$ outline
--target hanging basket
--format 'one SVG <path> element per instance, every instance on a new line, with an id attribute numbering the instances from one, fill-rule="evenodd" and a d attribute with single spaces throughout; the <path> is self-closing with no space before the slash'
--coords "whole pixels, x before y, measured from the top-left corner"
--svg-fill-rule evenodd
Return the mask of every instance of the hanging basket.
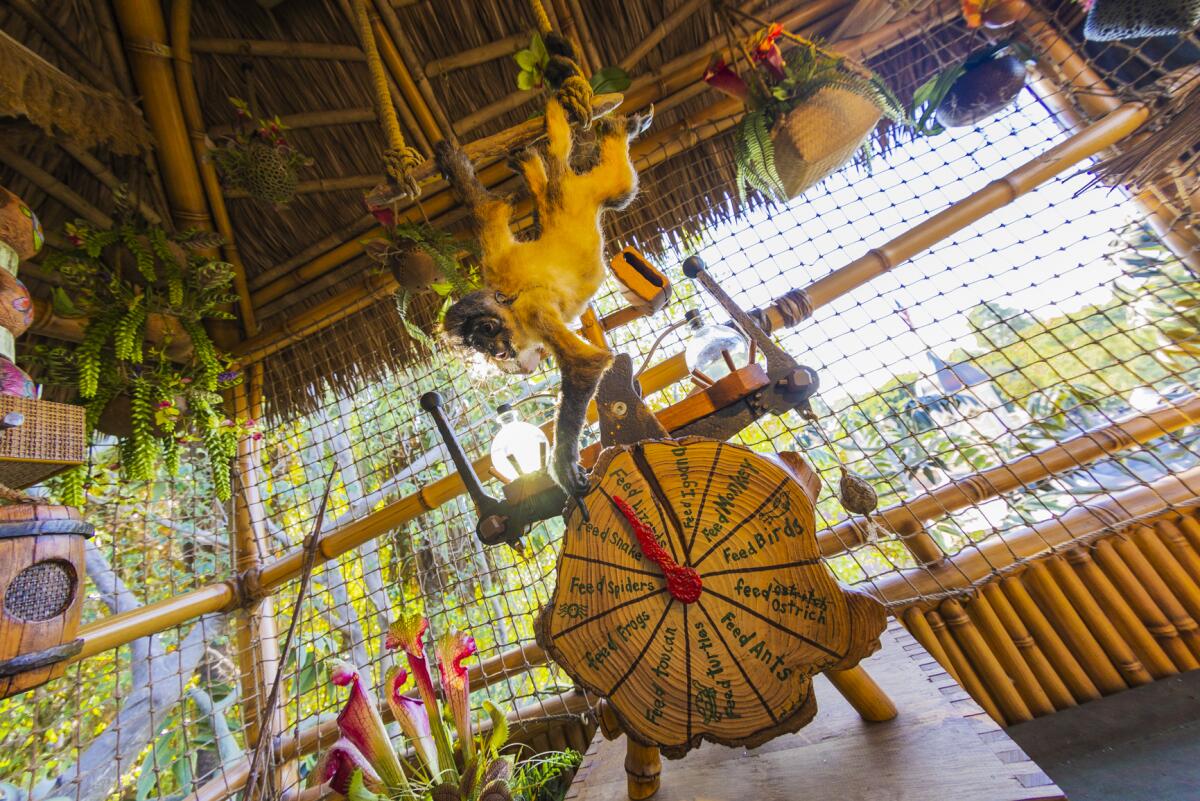
<path id="1" fill-rule="evenodd" d="M 821 90 L 780 118 L 772 130 L 771 138 L 774 145 L 776 170 L 788 198 L 795 198 L 849 162 L 862 147 L 883 116 L 883 112 L 875 102 L 855 92 L 843 88 L 829 87 Z"/>
<path id="2" fill-rule="evenodd" d="M 1084 28 L 1085 38 L 1092 41 L 1111 41 L 1138 38 L 1184 34 L 1194 30 L 1200 23 L 1200 0 L 1096 0 L 1088 14 Z"/>
<path id="3" fill-rule="evenodd" d="M 65 660 L 80 650 L 83 641 L 76 640 L 83 598 L 82 585 L 86 573 L 84 562 L 84 540 L 92 535 L 93 527 L 80 519 L 77 510 L 60 506 L 22 504 L 0 508 L 0 677 L 0 699 L 15 695 L 61 675 L 65 669 Z"/>
<path id="4" fill-rule="evenodd" d="M 22 422 L 17 426 L 0 431 L 0 483 L 16 490 L 34 485 L 66 469 L 83 463 L 86 456 L 86 442 L 84 437 L 85 411 L 81 406 L 27 398 L 0 395 L 0 420 L 13 413 L 20 415 Z M 6 364 L 6 360 L 0 359 L 0 365 Z"/>

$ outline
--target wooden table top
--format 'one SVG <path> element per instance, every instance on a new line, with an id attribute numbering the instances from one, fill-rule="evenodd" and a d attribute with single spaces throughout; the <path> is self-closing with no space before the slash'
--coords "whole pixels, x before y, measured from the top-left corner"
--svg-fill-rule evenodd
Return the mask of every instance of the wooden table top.
<path id="1" fill-rule="evenodd" d="M 1062 801 L 1066 796 L 900 625 L 891 620 L 880 651 L 861 663 L 899 708 L 898 718 L 886 723 L 865 723 L 823 676 L 816 680 L 818 712 L 814 722 L 796 734 L 784 736 L 752 751 L 706 744 L 677 761 L 663 761 L 661 790 L 653 797 L 657 801 L 860 801 Z M 597 734 L 566 797 L 572 801 L 622 801 L 626 799 L 625 738 L 608 743 Z"/>

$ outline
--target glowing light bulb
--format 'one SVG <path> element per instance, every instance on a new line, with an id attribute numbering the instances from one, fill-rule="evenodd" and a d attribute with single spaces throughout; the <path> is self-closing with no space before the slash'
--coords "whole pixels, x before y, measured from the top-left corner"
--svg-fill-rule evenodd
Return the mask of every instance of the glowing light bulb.
<path id="1" fill-rule="evenodd" d="M 694 309 L 686 313 L 690 331 L 685 352 L 685 361 L 689 372 L 698 370 L 710 379 L 718 380 L 732 372 L 722 352 L 727 352 L 736 366 L 742 366 L 748 363 L 748 347 L 745 338 L 735 329 L 726 325 L 706 324 L 700 312 Z"/>
<path id="2" fill-rule="evenodd" d="M 499 428 L 492 442 L 490 452 L 493 470 L 507 482 L 511 482 L 520 476 L 535 472 L 543 467 L 549 450 L 549 441 L 543 432 L 537 427 L 520 419 L 516 411 L 508 404 L 497 406 Z"/>

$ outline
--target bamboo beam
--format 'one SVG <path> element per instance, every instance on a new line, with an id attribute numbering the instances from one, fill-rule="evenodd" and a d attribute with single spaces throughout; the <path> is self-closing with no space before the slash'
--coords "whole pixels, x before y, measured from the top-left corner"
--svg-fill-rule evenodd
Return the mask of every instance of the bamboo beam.
<path id="1" fill-rule="evenodd" d="M 706 0 L 687 0 L 656 25 L 650 33 L 631 50 L 627 54 L 618 64 L 621 69 L 628 73 L 667 36 L 673 32 L 699 9 Z"/>
<path id="2" fill-rule="evenodd" d="M 127 95 L 115 82 L 98 70 L 92 60 L 82 53 L 76 45 L 62 33 L 61 29 L 48 19 L 47 9 L 35 7 L 30 0 L 7 0 L 7 5 L 16 12 L 75 70 L 78 75 L 102 89 L 123 96 Z M 114 70 L 119 65 L 114 64 Z"/>
<path id="3" fill-rule="evenodd" d="M 540 93 L 527 90 L 517 90 L 497 100 L 485 105 L 456 121 L 452 123 L 455 134 L 461 137 L 481 126 L 495 119 L 541 98 Z"/>
<path id="4" fill-rule="evenodd" d="M 1080 504 L 1052 518 L 986 539 L 931 568 L 908 568 L 872 580 L 870 591 L 889 606 L 902 606 L 959 592 L 1017 564 L 1043 555 L 1059 547 L 1119 528 L 1129 522 L 1167 513 L 1200 497 L 1200 466 L 1166 476 L 1146 485 L 1140 485 Z M 1200 611 L 1200 591 L 1152 532 L 1146 528 L 1152 541 L 1159 543 L 1154 553 L 1165 555 L 1160 561 L 1172 572 L 1166 580 L 1174 588 L 1179 577 L 1185 578 L 1196 594 L 1188 601 L 1190 615 Z"/>
<path id="5" fill-rule="evenodd" d="M 181 112 L 191 145 L 193 163 L 197 170 L 215 227 L 224 240 L 222 252 L 226 261 L 233 267 L 234 287 L 244 334 L 249 337 L 257 333 L 258 325 L 246 277 L 246 271 L 237 248 L 233 227 L 226 208 L 218 175 L 214 164 L 210 158 L 207 138 L 203 126 L 203 117 L 192 68 L 191 23 L 192 0 L 175 0 L 171 5 L 170 28 L 174 74 Z"/>
<path id="6" fill-rule="evenodd" d="M 33 298 L 33 306 L 34 318 L 29 330 L 34 333 L 68 342 L 79 342 L 83 340 L 87 322 L 85 317 L 61 317 L 54 311 L 52 303 L 42 298 Z M 148 327 L 146 342 L 156 345 L 169 338 L 170 344 L 166 352 L 172 359 L 183 361 L 191 355 L 192 345 L 190 338 L 182 328 L 178 320 L 169 316 L 164 316 L 155 320 L 155 325 Z"/>
<path id="7" fill-rule="evenodd" d="M 1177 629 L 1154 601 L 1146 587 L 1139 582 L 1117 552 L 1109 538 L 1097 540 L 1091 556 L 1104 572 L 1118 594 L 1129 606 L 1149 633 L 1155 638 L 1161 648 L 1170 658 L 1176 672 L 1200 668 L 1200 664 L 1184 642 Z"/>
<path id="8" fill-rule="evenodd" d="M 0 143 L 0 162 L 4 163 L 72 212 L 101 228 L 112 227 L 112 218 L 98 209 L 73 190 L 56 179 L 53 175 L 27 159 L 6 144 Z"/>
<path id="9" fill-rule="evenodd" d="M 925 613 L 926 621 L 948 659 L 944 664 L 952 666 L 952 673 L 958 677 L 960 685 L 991 718 L 1002 725 L 1005 723 L 1004 715 L 986 687 L 980 679 L 971 663 L 964 654 L 939 613 L 933 609 Z"/>
<path id="10" fill-rule="evenodd" d="M 409 98 L 409 103 L 420 121 L 425 134 L 432 144 L 445 138 L 455 141 L 452 127 L 431 86 L 393 8 L 387 0 L 373 0 L 385 30 L 377 35 L 382 56 L 397 77 L 398 84 L 402 75 L 409 84 L 415 85 L 416 95 Z"/>
<path id="11" fill-rule="evenodd" d="M 1155 523 L 1154 528 L 1159 538 L 1179 563 L 1194 583 L 1200 584 L 1200 557 L 1172 520 L 1161 520 Z"/>
<path id="12" fill-rule="evenodd" d="M 1193 620 L 1200 621 L 1200 589 L 1162 542 L 1152 529 L 1144 525 L 1135 527 L 1132 536 L 1133 541 L 1149 563 L 1176 595 Z"/>
<path id="13" fill-rule="evenodd" d="M 387 177 L 381 174 L 355 175 L 315 179 L 298 182 L 294 190 L 295 194 L 307 194 L 370 189 L 385 181 Z M 230 199 L 250 199 L 251 195 L 243 189 L 225 189 L 225 196 Z"/>
<path id="14" fill-rule="evenodd" d="M 250 279 L 249 285 L 252 290 L 257 290 L 297 268 L 348 241 L 367 237 L 379 230 L 377 221 L 373 215 L 365 214 L 349 226 L 311 244 L 287 260 L 275 265 Z M 374 116 L 372 111 L 372 121 Z"/>
<path id="15" fill-rule="evenodd" d="M 1177 592 L 1168 586 L 1162 575 L 1158 573 L 1135 543 L 1128 539 L 1116 539 L 1112 547 L 1125 565 L 1178 632 L 1190 652 L 1200 661 L 1200 626 L 1180 601 Z"/>
<path id="16" fill-rule="evenodd" d="M 937 638 L 923 610 L 917 605 L 913 605 L 904 610 L 898 617 L 912 635 L 955 682 L 961 686 L 962 682 L 941 643 Z"/>
<path id="17" fill-rule="evenodd" d="M 817 280 L 801 291 L 814 310 L 880 276 L 996 210 L 1007 205 L 1063 172 L 1105 149 L 1137 130 L 1149 118 L 1149 107 L 1135 101 L 1121 107 L 1008 174 L 936 214 L 849 264 Z M 765 309 L 763 315 L 771 331 L 785 327 L 787 318 L 780 299 Z"/>
<path id="18" fill-rule="evenodd" d="M 280 121 L 289 129 L 296 129 L 370 123 L 377 119 L 373 108 L 346 108 L 308 112 L 280 116 Z M 229 124 L 214 125 L 208 129 L 209 136 L 216 138 L 233 135 L 234 131 L 233 125 Z"/>
<path id="19" fill-rule="evenodd" d="M 322 42 L 304 42 L 223 38 L 197 38 L 191 42 L 191 50 L 196 53 L 245 57 L 283 58 L 360 62 L 365 60 L 365 54 L 356 46 Z"/>
<path id="20" fill-rule="evenodd" d="M 626 95 L 621 109 L 625 114 L 681 92 L 689 94 L 694 91 L 713 48 L 724 46 L 720 37 L 700 48 L 659 68 L 638 86 L 637 80 Z M 331 248 L 299 267 L 300 273 L 292 278 L 285 274 L 257 288 L 252 300 L 256 306 L 260 306 L 323 273 L 333 269 L 361 252 L 362 246 L 355 238 Z M 542 120 L 529 120 L 512 128 L 467 144 L 462 149 L 475 164 L 504 156 L 511 149 L 540 135 L 543 125 Z M 851 55 L 860 54 L 891 37 L 907 37 L 919 32 L 920 26 L 910 20 L 901 25 L 884 26 L 873 39 L 861 38 L 850 44 Z M 844 4 L 845 0 L 820 0 L 787 17 L 786 21 L 794 27 L 830 17 Z M 442 188 L 434 195 L 426 195 L 421 202 L 426 214 L 432 218 L 451 209 L 455 203 L 448 188 Z M 690 122 L 707 122 L 734 114 L 742 107 L 732 99 L 713 104 L 708 111 L 693 115 Z M 479 170 L 480 181 L 491 188 L 512 174 L 503 164 L 497 163 Z M 421 103 L 418 90 L 405 73 L 395 76 L 410 103 Z M 427 162 L 413 174 L 419 180 L 430 178 L 434 171 L 433 163 Z M 402 221 L 415 222 L 423 220 L 417 208 L 409 208 L 399 216 Z M 381 52 L 387 62 L 390 40 L 385 37 L 381 47 Z M 715 134 L 737 122 L 731 119 L 725 127 L 716 129 Z M 433 123 L 430 118 L 421 124 L 426 129 Z M 704 140 L 698 137 L 690 140 L 694 143 Z M 660 79 L 668 74 L 672 80 Z"/>
<path id="21" fill-rule="evenodd" d="M 529 44 L 531 37 L 528 32 L 523 31 L 504 38 L 445 57 L 432 60 L 425 65 L 424 70 L 425 75 L 430 78 L 485 63 L 512 55 Z"/>
<path id="22" fill-rule="evenodd" d="M 69 140 L 56 140 L 58 145 L 98 180 L 111 191 L 115 191 L 121 187 L 123 182 L 103 163 L 88 151 Z M 151 224 L 159 226 L 162 222 L 162 218 L 154 208 L 141 196 L 135 199 L 138 212 Z"/>
<path id="23" fill-rule="evenodd" d="M 1010 637 L 998 615 L 985 593 L 980 592 L 962 602 L 963 607 L 1016 690 L 1017 694 L 1026 705 L 1032 716 L 1036 717 L 1054 713 L 1055 707 L 1016 645 Z"/>
<path id="24" fill-rule="evenodd" d="M 1031 486 L 1051 476 L 1080 467 L 1200 422 L 1200 396 L 1192 396 L 1177 404 L 1167 405 L 1118 420 L 1003 464 L 948 483 L 877 513 L 873 519 L 895 532 L 908 526 L 924 526 L 931 521 L 1018 489 Z M 824 555 L 832 556 L 865 541 L 865 532 L 861 522 L 851 519 L 819 533 L 818 540 Z"/>
<path id="25" fill-rule="evenodd" d="M 1003 716 L 1000 722 L 1011 724 L 1031 720 L 1033 715 L 1002 666 L 958 601 L 949 598 L 940 605 L 940 613 L 965 656 L 969 659 Z"/>
<path id="26" fill-rule="evenodd" d="M 1078 705 L 1063 680 L 1056 672 L 1001 588 L 1000 582 L 991 582 L 980 588 L 980 595 L 986 600 L 1033 675 L 1039 687 L 1052 705 L 1052 710 L 1072 707 Z"/>
<path id="27" fill-rule="evenodd" d="M 1052 667 L 1055 673 L 1069 689 L 1074 700 L 1080 703 L 1101 698 L 1099 690 L 1046 617 L 1043 611 L 1029 593 L 1023 582 L 1016 577 L 1007 577 L 997 582 L 1004 596 L 1010 603 L 1022 623 L 1027 626 L 1033 639 Z"/>

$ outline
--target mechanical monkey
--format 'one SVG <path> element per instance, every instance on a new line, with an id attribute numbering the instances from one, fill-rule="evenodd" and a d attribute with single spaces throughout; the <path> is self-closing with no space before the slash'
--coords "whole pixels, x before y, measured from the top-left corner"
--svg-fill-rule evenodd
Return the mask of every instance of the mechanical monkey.
<path id="1" fill-rule="evenodd" d="M 571 166 L 572 142 L 568 108 L 579 123 L 579 113 L 590 114 L 590 103 L 583 106 L 562 92 L 546 104 L 544 148 L 529 147 L 512 155 L 509 163 L 524 179 L 534 202 L 537 238 L 529 241 L 516 240 L 510 228 L 513 206 L 509 200 L 490 193 L 478 179 L 466 154 L 443 140 L 436 147 L 437 165 L 462 203 L 470 211 L 481 247 L 483 289 L 467 294 L 448 309 L 442 326 L 454 344 L 480 352 L 507 372 L 534 372 L 544 349 L 551 351 L 560 369 L 562 396 L 556 419 L 553 477 L 568 493 L 578 496 L 587 490 L 588 477 L 579 462 L 579 442 L 588 404 L 612 358 L 610 353 L 575 334 L 571 326 L 583 313 L 605 277 L 604 240 L 600 217 L 605 209 L 624 209 L 636 194 L 637 176 L 629 155 L 629 142 L 648 127 L 652 114 L 606 117 L 593 122 L 599 159 L 591 170 L 577 174 Z M 562 54 L 571 48 L 553 35 L 546 43 L 553 56 L 545 75 L 553 87 L 578 68 Z"/>

